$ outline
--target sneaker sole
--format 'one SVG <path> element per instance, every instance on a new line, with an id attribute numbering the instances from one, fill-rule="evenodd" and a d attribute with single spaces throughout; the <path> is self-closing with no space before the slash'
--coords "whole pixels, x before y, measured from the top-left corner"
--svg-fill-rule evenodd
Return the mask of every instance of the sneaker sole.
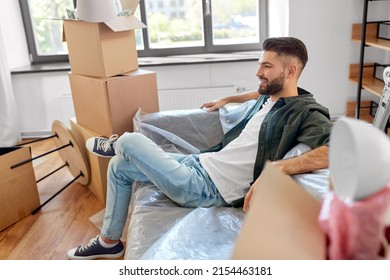
<path id="1" fill-rule="evenodd" d="M 114 156 L 107 156 L 96 153 L 90 150 L 88 150 L 89 152 L 99 157 L 107 158 L 111 158 Z"/>
<path id="2" fill-rule="evenodd" d="M 88 260 L 101 259 L 105 258 L 106 259 L 115 259 L 120 257 L 123 256 L 124 252 L 124 249 L 122 252 L 115 254 L 96 255 L 88 256 L 89 257 L 76 256 L 72 256 L 68 255 L 69 260 Z"/>

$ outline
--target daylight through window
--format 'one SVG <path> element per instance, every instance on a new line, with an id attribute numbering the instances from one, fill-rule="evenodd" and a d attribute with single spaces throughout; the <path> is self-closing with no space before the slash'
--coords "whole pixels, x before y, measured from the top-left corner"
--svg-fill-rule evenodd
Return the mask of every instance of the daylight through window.
<path id="1" fill-rule="evenodd" d="M 136 40 L 139 56 L 157 56 L 179 54 L 185 54 L 258 50 L 260 42 L 266 37 L 267 23 L 266 0 L 141 0 L 134 15 L 146 24 L 148 28 L 136 30 Z M 62 39 L 62 22 L 60 18 L 65 15 L 67 9 L 74 9 L 75 0 L 20 0 L 21 7 L 32 63 L 67 60 L 67 48 Z"/>

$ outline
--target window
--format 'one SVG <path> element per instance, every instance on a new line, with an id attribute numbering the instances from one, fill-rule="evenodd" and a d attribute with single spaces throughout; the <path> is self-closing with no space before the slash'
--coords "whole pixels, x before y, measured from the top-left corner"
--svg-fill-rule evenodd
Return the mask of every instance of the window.
<path id="1" fill-rule="evenodd" d="M 148 27 L 142 31 L 144 48 L 139 50 L 139 56 L 154 56 L 219 52 L 258 50 L 261 41 L 267 37 L 267 9 L 265 0 L 178 0 L 166 1 L 164 6 L 160 6 L 161 0 L 143 0 L 140 6 L 142 18 L 141 19 Z"/>
<path id="2" fill-rule="evenodd" d="M 136 30 L 137 47 L 139 56 L 156 56 L 238 51 L 259 50 L 260 42 L 267 37 L 267 13 L 266 0 L 173 0 L 169 1 L 155 0 L 141 0 L 135 15 L 146 24 L 147 28 Z M 33 63 L 56 61 L 67 61 L 67 48 L 61 37 L 62 31 L 62 22 L 58 19 L 65 15 L 67 9 L 74 10 L 77 0 L 19 0 L 22 12 L 31 59 Z"/>
<path id="3" fill-rule="evenodd" d="M 20 3 L 23 19 L 30 55 L 30 60 L 34 63 L 57 61 L 62 61 L 67 60 L 67 44 L 62 42 L 62 23 L 59 19 L 66 14 L 66 9 L 74 9 L 74 3 L 77 0 L 20 0 Z"/>

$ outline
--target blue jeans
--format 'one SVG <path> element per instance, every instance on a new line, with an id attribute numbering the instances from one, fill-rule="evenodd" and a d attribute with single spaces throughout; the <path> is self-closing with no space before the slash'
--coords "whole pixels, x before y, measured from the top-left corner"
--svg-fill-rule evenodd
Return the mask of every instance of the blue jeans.
<path id="1" fill-rule="evenodd" d="M 132 186 L 134 181 L 143 182 L 151 182 L 169 198 L 181 206 L 186 207 L 197 207 L 228 206 L 221 196 L 207 173 L 200 164 L 198 159 L 198 155 L 185 155 L 165 152 L 161 148 L 148 138 L 141 134 L 137 133 L 126 133 L 119 138 L 115 144 L 116 155 L 110 160 L 108 170 L 107 194 L 105 214 L 101 235 L 113 240 L 117 240 L 121 237 L 126 220 L 132 192 Z"/>

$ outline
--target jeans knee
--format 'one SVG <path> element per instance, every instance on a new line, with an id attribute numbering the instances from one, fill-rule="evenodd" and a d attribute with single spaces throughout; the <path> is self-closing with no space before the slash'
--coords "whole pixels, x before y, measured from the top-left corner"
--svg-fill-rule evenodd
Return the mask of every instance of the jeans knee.
<path id="1" fill-rule="evenodd" d="M 119 138 L 115 144 L 115 149 L 117 153 L 123 153 L 126 151 L 127 154 L 132 154 L 134 149 L 135 152 L 148 138 L 140 133 L 135 132 L 133 133 L 126 133 L 119 137 Z"/>
<path id="2" fill-rule="evenodd" d="M 111 158 L 108 164 L 108 174 L 115 174 L 118 164 L 120 160 L 120 158 L 116 156 L 115 156 Z"/>

